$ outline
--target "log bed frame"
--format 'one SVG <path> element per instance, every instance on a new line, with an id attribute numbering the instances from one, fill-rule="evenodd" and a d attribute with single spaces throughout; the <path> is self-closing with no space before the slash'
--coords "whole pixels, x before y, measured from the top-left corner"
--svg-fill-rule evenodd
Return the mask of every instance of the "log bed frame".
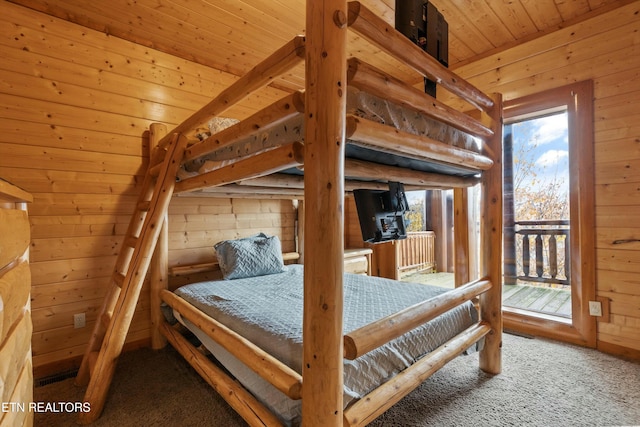
<path id="1" fill-rule="evenodd" d="M 148 175 L 162 178 L 164 187 L 150 226 L 152 233 L 142 237 L 140 262 L 134 251 L 132 273 L 114 274 L 114 280 L 128 292 L 128 281 L 150 270 L 152 317 L 152 347 L 161 349 L 168 340 L 212 387 L 251 425 L 280 425 L 279 419 L 231 377 L 221 370 L 164 320 L 160 307 L 162 301 L 170 305 L 258 374 L 293 399 L 302 399 L 302 424 L 306 426 L 367 425 L 448 362 L 483 337 L 485 341 L 479 356 L 481 369 L 492 374 L 500 373 L 502 332 L 501 289 L 502 174 L 501 165 L 502 123 L 502 102 L 500 94 L 489 97 L 441 65 L 358 2 L 306 0 L 306 37 L 294 38 L 168 134 L 163 125 L 152 125 L 149 133 L 153 149 Z M 304 164 L 304 239 L 305 257 L 304 280 L 303 373 L 299 374 L 236 333 L 204 314 L 168 290 L 169 275 L 182 275 L 214 269 L 215 264 L 169 268 L 166 210 L 172 194 L 242 182 L 263 186 L 269 175 Z M 342 333 L 344 228 L 343 203 L 350 179 L 373 178 L 379 181 L 395 180 L 421 188 L 454 188 L 456 205 L 456 243 L 465 243 L 469 220 L 465 203 L 468 187 L 477 183 L 479 179 L 412 171 L 344 158 L 346 139 L 364 142 L 377 149 L 461 166 L 480 175 L 482 190 L 481 249 L 480 279 L 468 282 L 469 245 L 457 244 L 456 279 L 460 287 L 344 335 Z M 353 359 L 426 322 L 461 303 L 479 299 L 480 321 L 343 411 L 343 358 Z M 347 83 L 407 106 L 480 138 L 483 142 L 481 155 L 346 115 L 346 87 Z M 92 412 L 80 414 L 81 423 L 90 423 L 100 415 L 115 367 L 113 360 L 119 356 L 133 311 L 115 303 L 115 296 L 106 298 L 103 309 L 117 326 L 97 325 L 75 382 L 89 385 L 84 399 L 92 404 Z M 176 163 L 184 163 L 213 150 L 227 146 L 245 135 L 296 114 L 304 114 L 304 144 L 294 142 L 175 183 Z M 475 107 L 483 119 L 476 120 L 353 58 L 347 60 L 346 45 L 348 28 Z M 243 121 L 203 141 L 188 147 L 185 135 L 305 60 L 305 93 L 295 93 Z M 124 300 L 137 300 L 139 289 Z"/>

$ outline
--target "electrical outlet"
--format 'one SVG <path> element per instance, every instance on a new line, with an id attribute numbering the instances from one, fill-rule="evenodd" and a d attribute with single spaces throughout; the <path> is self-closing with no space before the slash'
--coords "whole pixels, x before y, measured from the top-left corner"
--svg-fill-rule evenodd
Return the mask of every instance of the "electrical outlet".
<path id="1" fill-rule="evenodd" d="M 600 317 L 602 316 L 602 305 L 600 301 L 589 301 L 589 312 L 591 316 L 595 316 Z"/>
<path id="2" fill-rule="evenodd" d="M 79 313 L 73 315 L 74 323 L 74 328 L 76 329 L 85 327 L 86 323 L 85 313 Z"/>

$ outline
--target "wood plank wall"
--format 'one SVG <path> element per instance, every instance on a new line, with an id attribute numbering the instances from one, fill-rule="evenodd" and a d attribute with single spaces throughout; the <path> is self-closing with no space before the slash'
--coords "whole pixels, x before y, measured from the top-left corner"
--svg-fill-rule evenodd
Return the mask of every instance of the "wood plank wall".
<path id="1" fill-rule="evenodd" d="M 0 83 L 0 174 L 35 195 L 30 211 L 32 230 L 32 261 L 33 347 L 35 372 L 81 355 L 132 209 L 146 163 L 147 148 L 140 135 L 154 120 L 173 126 L 225 87 L 233 76 L 0 1 Z M 597 296 L 611 298 L 611 321 L 598 324 L 599 346 L 640 350 L 640 244 L 634 241 L 640 238 L 640 195 L 637 191 L 640 163 L 640 117 L 634 106 L 640 92 L 639 21 L 637 17 L 640 1 L 611 12 L 456 70 L 486 91 L 500 90 L 509 99 L 591 77 L 595 81 L 596 153 Z M 203 259 L 212 254 L 211 244 L 228 236 L 249 234 L 264 228 L 275 234 L 280 230 L 284 250 L 293 250 L 293 212 L 290 202 L 256 201 L 185 197 L 170 207 L 170 229 L 172 244 L 171 262 Z M 227 114 L 240 119 L 282 95 L 279 91 L 268 88 Z M 142 302 L 128 341 L 148 338 L 148 300 Z M 74 330 L 72 314 L 86 311 L 88 327 Z M 632 240 L 624 244 L 612 244 L 617 240 Z"/>
<path id="2" fill-rule="evenodd" d="M 141 135 L 153 121 L 166 123 L 169 130 L 233 81 L 233 76 L 66 22 L 5 2 L 0 2 L 0 130 L 0 175 L 34 195 L 34 203 L 30 206 L 33 328 L 33 361 L 37 376 L 60 368 L 64 361 L 82 354 L 114 264 L 147 163 L 148 148 Z M 292 251 L 294 217 L 291 202 L 202 198 L 182 198 L 170 208 L 171 262 L 185 262 L 212 256 L 212 244 L 220 240 L 261 231 L 281 236 L 284 250 Z M 266 89 L 227 113 L 231 117 L 242 118 L 282 96 L 281 91 Z M 144 297 L 139 305 L 128 339 L 128 343 L 149 338 L 148 297 Z M 73 329 L 73 314 L 86 312 L 87 327 Z"/>
<path id="3" fill-rule="evenodd" d="M 593 79 L 595 87 L 595 142 L 596 250 L 597 296 L 610 299 L 610 322 L 598 322 L 597 340 L 599 349 L 638 357 L 640 353 L 640 220 L 640 111 L 637 107 L 640 89 L 640 0 L 611 12 L 459 68 L 457 72 L 484 90 L 502 92 L 506 100 L 579 81 Z"/>

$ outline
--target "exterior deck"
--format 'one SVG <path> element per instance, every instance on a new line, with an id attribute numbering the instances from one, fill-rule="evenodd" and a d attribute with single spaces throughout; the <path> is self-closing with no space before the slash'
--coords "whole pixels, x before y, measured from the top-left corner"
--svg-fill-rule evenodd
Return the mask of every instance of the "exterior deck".
<path id="1" fill-rule="evenodd" d="M 503 285 L 503 306 L 520 309 L 567 318 L 571 318 L 571 304 L 570 291 L 564 289 L 525 285 Z M 405 281 L 444 287 L 447 288 L 454 288 L 454 273 L 422 273 L 418 272 L 401 277 L 401 280 Z"/>

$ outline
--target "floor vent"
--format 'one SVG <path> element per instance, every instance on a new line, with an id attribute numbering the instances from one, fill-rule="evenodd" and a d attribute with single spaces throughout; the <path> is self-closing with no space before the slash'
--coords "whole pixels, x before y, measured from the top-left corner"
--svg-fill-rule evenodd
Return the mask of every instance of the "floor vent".
<path id="1" fill-rule="evenodd" d="M 71 378 L 76 376 L 78 372 L 78 368 L 66 371 L 48 376 L 34 381 L 34 386 L 39 387 L 58 382 Z"/>

